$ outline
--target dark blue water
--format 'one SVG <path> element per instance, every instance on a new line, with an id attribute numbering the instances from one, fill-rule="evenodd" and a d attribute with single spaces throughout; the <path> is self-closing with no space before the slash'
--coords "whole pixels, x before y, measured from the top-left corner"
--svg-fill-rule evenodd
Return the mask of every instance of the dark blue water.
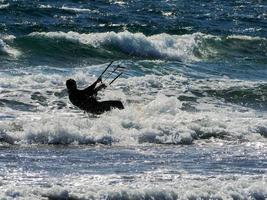
<path id="1" fill-rule="evenodd" d="M 183 1 L 137 0 L 121 1 L 117 0 L 71 1 L 18 1 L 0 0 L 0 196 L 5 199 L 200 199 L 267 199 L 266 185 L 267 87 L 267 1 L 231 1 Z M 114 61 L 111 71 L 118 64 L 125 67 L 122 76 L 103 92 L 98 95 L 101 100 L 122 100 L 125 110 L 113 110 L 97 117 L 85 114 L 70 103 L 65 85 L 66 79 L 75 78 L 79 88 L 84 88 L 94 81 L 111 61 Z M 117 75 L 113 74 L 104 81 L 107 85 Z"/>

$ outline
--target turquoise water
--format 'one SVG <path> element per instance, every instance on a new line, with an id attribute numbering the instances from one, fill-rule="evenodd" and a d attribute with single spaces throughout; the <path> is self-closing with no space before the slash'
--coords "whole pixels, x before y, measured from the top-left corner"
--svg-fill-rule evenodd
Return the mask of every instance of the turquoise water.
<path id="1" fill-rule="evenodd" d="M 267 149 L 267 6 L 266 1 L 140 1 L 121 1 L 117 0 L 101 1 L 15 1 L 1 0 L 0 5 L 0 164 L 0 197 L 5 199 L 167 199 L 267 199 L 266 183 Z M 94 81 L 111 61 L 127 68 L 122 76 L 98 96 L 103 100 L 121 100 L 125 106 L 124 110 L 113 110 L 97 117 L 85 114 L 70 103 L 65 86 L 65 81 L 70 78 L 77 80 L 78 88 L 84 88 Z M 115 76 L 111 76 L 104 82 L 109 83 Z"/>

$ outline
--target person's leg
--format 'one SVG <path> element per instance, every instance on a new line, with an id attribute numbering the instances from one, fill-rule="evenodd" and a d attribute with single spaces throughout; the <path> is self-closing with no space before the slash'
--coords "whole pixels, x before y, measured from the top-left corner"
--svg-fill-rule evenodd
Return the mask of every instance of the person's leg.
<path id="1" fill-rule="evenodd" d="M 106 101 L 98 102 L 98 110 L 102 112 L 109 111 L 113 108 L 124 109 L 124 107 L 121 101 L 112 100 L 110 101 Z"/>

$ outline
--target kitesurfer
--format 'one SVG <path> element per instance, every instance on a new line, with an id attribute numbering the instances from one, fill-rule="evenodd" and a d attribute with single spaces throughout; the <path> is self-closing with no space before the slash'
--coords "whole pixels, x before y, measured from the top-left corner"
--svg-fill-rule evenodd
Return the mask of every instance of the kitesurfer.
<path id="1" fill-rule="evenodd" d="M 102 89 L 106 88 L 107 86 L 103 83 L 101 83 L 98 87 L 97 84 L 103 81 L 101 75 L 93 84 L 86 88 L 82 90 L 77 89 L 77 85 L 75 80 L 71 79 L 67 80 L 66 82 L 66 86 L 68 90 L 69 98 L 72 104 L 80 108 L 80 109 L 93 114 L 101 114 L 107 111 L 109 111 L 113 108 L 124 109 L 124 107 L 121 101 L 112 100 L 110 101 L 103 101 L 101 102 L 97 100 L 97 93 Z"/>

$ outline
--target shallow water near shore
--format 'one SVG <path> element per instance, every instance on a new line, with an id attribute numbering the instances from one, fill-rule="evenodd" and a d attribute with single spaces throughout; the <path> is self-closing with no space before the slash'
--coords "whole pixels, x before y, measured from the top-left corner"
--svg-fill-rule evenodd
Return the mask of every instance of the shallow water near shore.
<path id="1" fill-rule="evenodd" d="M 58 199 L 62 198 L 79 199 L 87 198 L 92 199 L 146 199 L 192 199 L 201 198 L 214 199 L 245 198 L 264 199 L 266 184 L 262 175 L 266 173 L 266 145 L 259 143 L 250 143 L 245 145 L 235 144 L 224 145 L 220 143 L 214 144 L 201 144 L 190 146 L 155 146 L 107 147 L 103 146 L 93 147 L 67 147 L 63 146 L 55 147 L 40 146 L 36 147 L 21 147 L 1 148 L 1 171 L 2 177 L 1 184 L 6 187 L 5 195 L 12 197 L 41 198 Z M 9 165 L 2 165 L 3 161 L 8 161 Z"/>
<path id="2" fill-rule="evenodd" d="M 0 199 L 159 199 L 267 199 L 267 140 L 267 4 L 263 1 L 233 1 L 229 2 L 213 1 L 91 1 L 87 2 L 75 1 L 24 1 L 2 0 L 0 4 L 0 183 Z M 98 116 L 85 114 L 70 103 L 64 82 L 70 78 L 77 80 L 78 88 L 85 88 L 95 80 L 111 61 L 126 68 L 122 76 L 103 92 L 98 94 L 101 100 L 121 100 L 125 106 L 124 110 L 113 110 Z M 108 77 L 104 82 L 109 83 L 116 75 Z"/>

